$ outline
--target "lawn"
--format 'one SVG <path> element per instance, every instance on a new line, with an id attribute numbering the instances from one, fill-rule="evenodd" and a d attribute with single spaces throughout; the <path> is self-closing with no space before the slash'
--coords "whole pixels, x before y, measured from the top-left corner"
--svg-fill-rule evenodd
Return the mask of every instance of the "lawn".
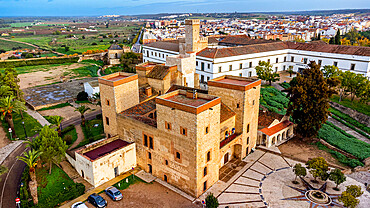
<path id="1" fill-rule="evenodd" d="M 13 42 L 2 40 L 0 40 L 0 49 L 2 49 L 6 51 L 22 49 L 34 49 L 34 47 L 21 43 Z"/>
<path id="2" fill-rule="evenodd" d="M 40 125 L 37 120 L 32 117 L 25 112 L 23 112 L 23 116 L 24 118 L 23 120 L 25 124 L 24 125 L 28 137 L 31 137 L 34 136 L 37 132 L 34 130 L 43 126 Z M 22 123 L 22 119 L 20 114 L 13 113 L 13 118 L 14 126 L 17 137 L 21 139 L 25 139 L 25 132 Z M 8 132 L 8 129 L 9 127 L 6 121 L 4 120 L 2 120 L 2 125 L 4 129 L 5 132 Z M 10 136 L 11 135 L 7 134 L 8 138 L 10 138 Z M 13 138 L 12 138 L 13 140 L 15 139 Z"/>
<path id="3" fill-rule="evenodd" d="M 83 146 L 92 142 L 97 141 L 105 137 L 104 133 L 103 122 L 101 118 L 100 119 L 86 120 L 86 122 L 85 126 L 82 126 L 82 128 L 84 135 L 84 139 L 76 148 Z M 96 128 L 95 125 L 95 124 L 97 124 Z"/>
<path id="4" fill-rule="evenodd" d="M 40 111 L 48 110 L 60 108 L 67 106 L 73 106 L 69 103 L 63 103 L 59 104 L 49 107 L 42 108 L 37 111 Z"/>
<path id="5" fill-rule="evenodd" d="M 48 71 L 55 67 L 64 66 L 68 67 L 69 66 L 75 63 L 64 63 L 62 64 L 55 64 L 43 65 L 27 66 L 17 67 L 15 68 L 18 73 L 18 74 L 22 74 L 34 72 L 41 71 Z M 4 68 L 0 68 L 0 72 L 3 72 L 5 70 Z"/>
<path id="6" fill-rule="evenodd" d="M 21 27 L 32 26 L 33 22 L 22 22 L 18 23 L 12 23 L 10 24 L 12 28 L 13 27 Z"/>
<path id="7" fill-rule="evenodd" d="M 65 143 L 70 146 L 71 145 L 76 141 L 78 137 L 75 126 L 73 125 L 71 125 L 62 130 L 62 136 L 63 140 L 67 142 Z M 65 139 L 65 138 L 67 135 L 71 135 L 72 136 L 72 140 L 71 141 L 66 141 Z"/>
<path id="8" fill-rule="evenodd" d="M 145 183 L 146 182 L 136 176 L 131 175 L 123 179 L 117 183 L 113 185 L 115 187 L 120 190 L 122 190 L 127 189 L 130 185 L 138 183 L 143 182 Z M 126 181 L 127 179 L 127 183 Z"/>
<path id="9" fill-rule="evenodd" d="M 366 115 L 370 116 L 370 105 L 365 104 L 360 102 L 356 100 L 351 101 L 350 99 L 346 98 L 342 98 L 342 100 L 343 101 L 339 102 L 339 97 L 338 95 L 334 95 L 333 97 L 332 95 L 331 101 L 338 103 L 346 107 L 350 108 Z"/>
<path id="10" fill-rule="evenodd" d="M 370 156 L 370 144 L 367 143 L 360 140 L 340 129 L 340 128 L 329 122 L 326 123 L 328 124 L 323 124 L 322 128 L 320 129 L 318 133 L 318 137 L 324 140 L 330 144 L 336 147 L 353 155 L 361 160 L 363 160 Z"/>
<path id="11" fill-rule="evenodd" d="M 267 86 L 263 88 L 261 88 L 261 93 L 260 104 L 265 107 L 270 111 L 278 113 L 284 115 L 286 114 L 286 110 L 289 100 L 286 96 L 285 94 L 271 86 Z"/>
<path id="12" fill-rule="evenodd" d="M 77 68 L 75 69 L 71 69 L 71 70 L 73 73 L 75 75 L 70 78 L 86 77 L 98 77 L 97 72 L 99 70 L 99 66 L 93 65 L 89 65 L 91 66 L 86 66 Z"/>

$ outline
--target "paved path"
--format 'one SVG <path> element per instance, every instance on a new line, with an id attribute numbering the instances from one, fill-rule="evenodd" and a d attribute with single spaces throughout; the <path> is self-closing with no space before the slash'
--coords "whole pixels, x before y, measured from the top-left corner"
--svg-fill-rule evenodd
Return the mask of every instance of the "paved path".
<path id="1" fill-rule="evenodd" d="M 62 127 L 62 129 L 70 125 L 76 125 L 81 123 L 81 119 L 80 116 L 80 115 L 67 120 L 63 120 L 61 125 Z M 94 119 L 97 115 L 102 113 L 102 111 L 100 110 L 96 110 L 89 113 L 86 113 L 85 115 L 85 119 L 88 120 Z"/>
<path id="2" fill-rule="evenodd" d="M 2 164 L 5 159 L 20 145 L 25 141 L 21 140 L 18 140 L 16 141 L 12 141 L 11 143 L 4 147 L 0 148 L 0 164 Z"/>
<path id="3" fill-rule="evenodd" d="M 364 136 L 355 131 L 342 123 L 333 118 L 329 117 L 328 120 L 328 121 L 332 123 L 336 126 L 343 130 L 347 133 L 355 137 L 360 140 L 370 144 L 370 140 Z"/>
<path id="4" fill-rule="evenodd" d="M 51 125 L 43 116 L 36 111 L 32 110 L 28 108 L 26 112 L 28 113 L 26 114 L 28 114 L 34 118 L 43 126 L 47 125 Z"/>
<path id="5" fill-rule="evenodd" d="M 84 135 L 80 124 L 76 125 L 75 126 L 78 138 L 77 139 L 70 147 L 69 149 L 71 149 L 75 148 L 78 144 L 84 140 Z"/>

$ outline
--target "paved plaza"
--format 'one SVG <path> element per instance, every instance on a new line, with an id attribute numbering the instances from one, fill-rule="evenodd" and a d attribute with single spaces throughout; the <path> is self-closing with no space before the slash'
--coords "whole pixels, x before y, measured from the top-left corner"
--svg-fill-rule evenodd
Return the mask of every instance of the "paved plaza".
<path id="1" fill-rule="evenodd" d="M 304 189 L 303 183 L 295 184 L 292 183 L 295 177 L 291 167 L 300 162 L 283 157 L 280 155 L 260 150 L 256 150 L 255 152 L 247 156 L 243 161 L 247 163 L 242 170 L 227 182 L 219 181 L 200 198 L 205 197 L 208 193 L 212 193 L 217 197 L 220 204 L 220 208 L 245 207 L 249 207 L 298 208 L 310 208 L 310 202 L 303 200 L 299 201 L 291 200 L 282 200 L 285 198 L 299 196 L 302 194 L 294 188 Z M 328 180 L 326 191 L 329 194 L 339 194 L 345 190 L 345 186 L 352 185 L 361 185 L 362 189 L 365 190 L 365 186 L 351 178 L 347 177 L 347 181 L 339 186 L 341 191 L 334 191 L 335 184 Z M 370 195 L 366 190 L 364 194 L 359 198 L 361 202 L 358 208 L 366 208 L 370 200 Z M 315 188 L 319 188 L 323 185 L 323 181 L 318 184 L 311 184 Z M 304 179 L 309 182 L 312 179 L 309 173 Z"/>

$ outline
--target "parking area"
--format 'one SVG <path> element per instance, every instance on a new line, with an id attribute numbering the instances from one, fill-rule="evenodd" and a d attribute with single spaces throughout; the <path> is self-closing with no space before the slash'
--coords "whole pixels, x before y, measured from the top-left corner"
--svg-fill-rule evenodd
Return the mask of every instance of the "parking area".
<path id="1" fill-rule="evenodd" d="M 107 208 L 116 208 L 120 207 L 131 208 L 138 208 L 136 207 L 145 208 L 174 208 L 172 207 L 181 208 L 198 208 L 199 206 L 195 205 L 189 200 L 156 182 L 148 184 L 142 182 L 131 185 L 129 188 L 121 191 L 123 195 L 123 199 L 119 201 L 113 201 L 104 193 L 99 194 L 106 200 L 108 205 Z M 87 202 L 84 203 L 90 208 L 93 208 L 94 206 Z"/>

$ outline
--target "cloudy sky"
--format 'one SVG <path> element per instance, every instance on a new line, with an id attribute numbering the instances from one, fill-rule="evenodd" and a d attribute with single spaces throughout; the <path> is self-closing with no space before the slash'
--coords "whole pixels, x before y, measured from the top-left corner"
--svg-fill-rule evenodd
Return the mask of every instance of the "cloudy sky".
<path id="1" fill-rule="evenodd" d="M 286 11 L 309 10 L 341 9 L 356 8 L 370 8 L 370 0 L 0 0 L 0 16 L 91 16 L 96 16 L 110 14 L 128 15 L 137 14 L 169 13 L 176 12 L 251 12 L 264 11 Z"/>

